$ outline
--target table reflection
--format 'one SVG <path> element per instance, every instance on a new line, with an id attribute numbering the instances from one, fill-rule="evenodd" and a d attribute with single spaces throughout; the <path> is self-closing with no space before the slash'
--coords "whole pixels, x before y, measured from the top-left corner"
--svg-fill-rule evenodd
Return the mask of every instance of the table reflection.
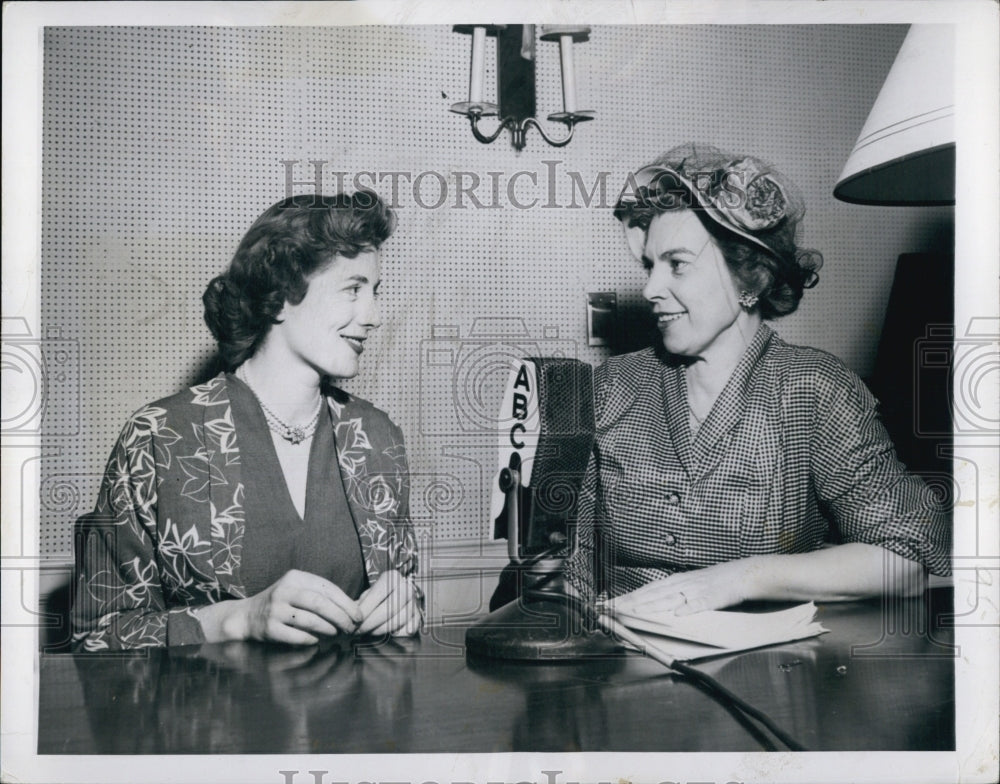
<path id="1" fill-rule="evenodd" d="M 208 753 L 239 748 L 251 753 L 304 752 L 333 752 L 368 748 L 379 741 L 387 752 L 407 743 L 410 726 L 405 719 L 412 711 L 412 657 L 395 655 L 405 650 L 392 640 L 380 644 L 357 648 L 349 643 L 332 643 L 317 647 L 298 649 L 250 643 L 234 643 L 155 650 L 140 653 L 74 657 L 83 689 L 87 715 L 98 753 Z M 360 715 L 366 716 L 363 725 L 354 719 Z"/>
<path id="2" fill-rule="evenodd" d="M 46 655 L 41 658 L 39 701 L 39 753 L 171 754 L 184 753 L 335 753 L 572 751 L 756 751 L 774 746 L 762 729 L 690 681 L 635 653 L 561 662 L 518 662 L 468 657 L 463 646 L 465 626 L 437 626 L 417 638 L 333 641 L 307 649 L 255 643 L 228 643 L 113 654 Z M 819 618 L 831 632 L 819 637 L 698 662 L 696 666 L 771 718 L 809 750 L 941 750 L 954 748 L 954 649 L 951 628 L 939 621 L 951 612 L 950 591 L 937 601 L 904 600 L 887 609 L 879 601 L 821 605 Z"/>
<path id="3" fill-rule="evenodd" d="M 626 653 L 593 661 L 529 662 L 499 660 L 469 655 L 467 661 L 469 671 L 509 688 L 515 688 L 523 693 L 523 709 L 515 712 L 507 719 L 512 748 L 523 751 L 552 751 L 567 752 L 600 749 L 608 738 L 610 721 L 605 701 L 605 691 L 612 687 L 610 680 L 626 666 Z"/>

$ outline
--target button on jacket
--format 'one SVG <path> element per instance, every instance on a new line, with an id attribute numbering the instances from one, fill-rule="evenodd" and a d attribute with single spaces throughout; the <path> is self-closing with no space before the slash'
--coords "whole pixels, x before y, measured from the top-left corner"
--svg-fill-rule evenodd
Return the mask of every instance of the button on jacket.
<path id="1" fill-rule="evenodd" d="M 918 562 L 935 574 L 950 574 L 950 524 L 930 489 L 898 461 L 888 435 L 876 412 L 877 403 L 862 381 L 837 358 L 819 350 L 786 344 L 767 325 L 761 325 L 705 421 L 694 435 L 690 429 L 684 366 L 662 359 L 653 348 L 610 359 L 595 372 L 596 436 L 577 510 L 578 545 L 567 565 L 567 578 L 589 598 L 595 590 L 615 596 L 676 572 L 755 555 L 813 551 L 830 541 L 871 543 Z"/>

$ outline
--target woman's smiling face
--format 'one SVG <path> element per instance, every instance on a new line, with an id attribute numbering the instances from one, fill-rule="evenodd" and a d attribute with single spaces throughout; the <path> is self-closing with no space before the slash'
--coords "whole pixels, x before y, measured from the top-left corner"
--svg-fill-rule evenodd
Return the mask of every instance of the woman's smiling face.
<path id="1" fill-rule="evenodd" d="M 281 341 L 291 356 L 315 369 L 320 375 L 348 379 L 358 374 L 360 357 L 368 336 L 381 322 L 376 300 L 380 279 L 380 265 L 378 251 L 366 251 L 353 258 L 337 257 L 309 278 L 307 293 L 298 305 L 287 303 L 279 316 L 281 323 L 274 325 L 268 339 Z"/>
<path id="2" fill-rule="evenodd" d="M 721 251 L 692 210 L 685 209 L 661 213 L 652 220 L 647 232 L 642 261 L 649 275 L 642 293 L 651 303 L 665 348 L 672 354 L 690 357 L 703 357 L 720 340 L 724 341 L 733 330 L 738 330 L 737 320 L 741 312 L 736 284 Z"/>

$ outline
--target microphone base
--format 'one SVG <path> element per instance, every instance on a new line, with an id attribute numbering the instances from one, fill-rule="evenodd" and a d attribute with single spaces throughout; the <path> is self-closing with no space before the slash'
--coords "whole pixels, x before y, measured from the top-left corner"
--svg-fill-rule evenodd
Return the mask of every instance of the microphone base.
<path id="1" fill-rule="evenodd" d="M 496 610 L 467 630 L 465 640 L 468 653 L 482 657 L 531 661 L 549 661 L 601 657 L 620 656 L 621 647 L 601 631 L 589 629 L 580 611 L 574 608 L 568 599 L 555 595 L 541 597 L 528 595 L 520 597 Z"/>

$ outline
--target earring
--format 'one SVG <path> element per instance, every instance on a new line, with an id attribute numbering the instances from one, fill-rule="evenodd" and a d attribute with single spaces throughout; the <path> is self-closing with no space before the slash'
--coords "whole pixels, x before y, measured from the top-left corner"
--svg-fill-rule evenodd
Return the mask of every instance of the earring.
<path id="1" fill-rule="evenodd" d="M 758 303 L 758 296 L 750 291 L 742 290 L 738 297 L 738 304 L 745 310 L 749 311 Z"/>

